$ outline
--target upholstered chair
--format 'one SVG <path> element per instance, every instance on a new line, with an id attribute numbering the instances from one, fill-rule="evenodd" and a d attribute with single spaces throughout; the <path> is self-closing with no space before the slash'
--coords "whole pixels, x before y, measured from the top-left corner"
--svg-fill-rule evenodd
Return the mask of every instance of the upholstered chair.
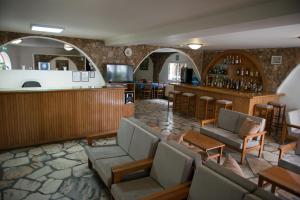
<path id="1" fill-rule="evenodd" d="M 300 174 L 300 138 L 299 136 L 298 140 L 288 144 L 280 146 L 279 148 L 280 152 L 279 157 L 278 166 L 285 168 L 298 174 Z M 288 151 L 290 151 L 293 150 L 295 151 L 295 154 L 287 154 Z"/>
<path id="2" fill-rule="evenodd" d="M 284 124 L 283 131 L 281 135 L 281 141 L 283 145 L 284 143 L 286 138 L 297 139 L 299 136 L 300 138 L 300 109 L 298 109 L 296 110 L 290 111 L 286 113 L 286 121 Z"/>

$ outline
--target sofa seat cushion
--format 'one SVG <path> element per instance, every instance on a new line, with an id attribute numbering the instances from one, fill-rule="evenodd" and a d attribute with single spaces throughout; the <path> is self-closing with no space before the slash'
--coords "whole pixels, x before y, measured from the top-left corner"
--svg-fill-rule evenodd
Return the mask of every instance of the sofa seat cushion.
<path id="1" fill-rule="evenodd" d="M 242 199 L 245 200 L 264 200 L 259 197 L 255 195 L 251 194 L 246 194 L 244 198 Z"/>
<path id="2" fill-rule="evenodd" d="M 145 178 L 138 179 L 125 182 L 122 182 L 117 184 L 113 184 L 111 188 L 111 192 L 114 199 L 119 200 L 133 200 L 138 199 L 142 197 L 145 197 L 152 194 L 156 192 L 162 191 L 164 188 L 158 184 L 155 180 L 149 177 L 145 177 Z"/>
<path id="3" fill-rule="evenodd" d="M 222 166 L 212 161 L 208 161 L 205 165 L 205 166 L 226 178 L 240 186 L 247 190 L 249 192 L 254 192 L 257 187 L 258 186 L 254 183 L 238 175 Z"/>
<path id="4" fill-rule="evenodd" d="M 300 174 L 300 156 L 298 155 L 294 155 L 288 154 L 290 155 L 286 155 L 281 159 L 280 160 L 279 159 L 278 166 L 285 168 L 298 174 Z"/>
<path id="5" fill-rule="evenodd" d="M 99 159 L 115 157 L 124 156 L 128 154 L 119 146 L 117 145 L 108 145 L 106 146 L 85 146 L 84 148 L 87 155 L 90 161 L 91 161 L 93 165 L 95 161 Z"/>
<path id="6" fill-rule="evenodd" d="M 240 138 L 238 134 L 235 134 L 231 132 L 220 128 L 210 126 L 200 127 L 200 133 L 201 133 L 222 142 L 226 145 L 228 145 L 237 149 L 242 149 L 243 143 L 243 139 Z M 258 145 L 259 143 L 259 141 L 255 140 L 251 140 L 251 141 L 247 143 L 247 148 L 253 147 Z"/>
<path id="7" fill-rule="evenodd" d="M 220 199 L 241 200 L 248 191 L 237 184 L 231 181 L 225 177 L 204 166 L 201 166 L 196 169 L 192 182 L 189 194 L 188 200 L 205 200 Z"/>
<path id="8" fill-rule="evenodd" d="M 136 127 L 133 135 L 129 150 L 129 155 L 136 160 L 140 160 L 149 158 L 153 158 L 159 141 L 159 138 L 154 135 L 150 133 L 146 130 L 140 127 Z"/>
<path id="9" fill-rule="evenodd" d="M 112 167 L 128 163 L 135 161 L 129 156 L 121 156 L 119 157 L 109 158 L 97 160 L 95 162 L 94 168 L 105 184 L 109 187 L 111 186 L 111 176 L 112 172 L 111 171 Z M 148 174 L 144 171 L 139 171 L 135 173 L 127 176 L 125 176 L 123 180 L 131 180 L 131 179 L 140 177 L 144 177 Z"/>

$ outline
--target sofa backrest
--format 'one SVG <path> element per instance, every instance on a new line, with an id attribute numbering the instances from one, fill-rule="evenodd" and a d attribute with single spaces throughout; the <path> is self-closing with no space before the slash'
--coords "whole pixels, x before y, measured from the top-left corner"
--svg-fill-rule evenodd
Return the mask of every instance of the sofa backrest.
<path id="1" fill-rule="evenodd" d="M 239 185 L 209 168 L 204 165 L 197 168 L 194 175 L 190 189 L 189 193 L 188 200 L 200 200 L 198 199 L 205 200 L 220 199 L 241 200 L 245 194 L 249 193 L 248 191 Z"/>
<path id="2" fill-rule="evenodd" d="M 237 184 L 248 191 L 249 192 L 253 192 L 256 190 L 257 186 L 256 184 L 250 181 L 226 168 L 212 161 L 207 161 L 205 164 L 205 166 L 217 173 L 225 177 L 231 181 Z"/>
<path id="3" fill-rule="evenodd" d="M 159 142 L 156 153 L 154 158 L 153 165 L 151 169 L 150 176 L 159 183 L 162 187 L 166 188 L 174 186 L 182 183 L 187 181 L 191 172 L 192 168 L 193 159 L 187 155 L 179 151 L 173 147 L 164 142 Z"/>
<path id="4" fill-rule="evenodd" d="M 155 154 L 156 149 L 159 141 L 159 138 L 154 135 L 150 133 L 146 130 L 138 126 L 136 126 L 134 130 L 134 131 L 128 152 L 131 157 L 136 160 L 140 160 L 149 158 L 153 158 Z"/>
<path id="5" fill-rule="evenodd" d="M 260 130 L 258 131 L 263 131 L 265 128 L 266 120 L 262 118 L 245 114 L 243 113 L 225 109 L 220 109 L 220 110 L 217 123 L 218 127 L 229 131 L 237 134 L 238 133 L 243 122 L 246 118 L 249 118 L 261 124 Z"/>
<path id="6" fill-rule="evenodd" d="M 286 113 L 286 120 L 287 124 L 298 125 L 300 125 L 300 109 L 295 110 L 291 111 L 290 111 Z M 293 132 L 298 129 L 289 127 L 288 129 L 288 133 L 291 134 L 291 132 Z"/>
<path id="7" fill-rule="evenodd" d="M 120 126 L 117 133 L 117 144 L 120 146 L 127 152 L 129 151 L 129 149 L 131 142 L 135 127 L 137 126 L 132 122 L 126 118 L 121 118 L 120 125 Z"/>

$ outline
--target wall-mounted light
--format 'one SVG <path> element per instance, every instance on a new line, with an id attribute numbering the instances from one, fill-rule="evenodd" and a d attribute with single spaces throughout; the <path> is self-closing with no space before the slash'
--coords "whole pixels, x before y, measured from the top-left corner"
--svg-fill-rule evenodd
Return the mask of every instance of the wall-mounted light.
<path id="1" fill-rule="evenodd" d="M 14 40 L 10 43 L 13 44 L 20 44 L 22 41 L 22 39 L 17 39 L 15 40 Z"/>
<path id="2" fill-rule="evenodd" d="M 57 33 L 61 33 L 64 29 L 64 28 L 52 26 L 44 25 L 40 25 L 32 24 L 31 26 L 31 30 L 33 31 L 46 32 Z"/>
<path id="3" fill-rule="evenodd" d="M 64 44 L 64 48 L 66 51 L 70 51 L 74 49 L 73 47 L 67 44 Z"/>
<path id="4" fill-rule="evenodd" d="M 193 44 L 188 44 L 188 47 L 194 50 L 200 49 L 203 45 L 202 44 L 198 44 L 192 43 Z"/>

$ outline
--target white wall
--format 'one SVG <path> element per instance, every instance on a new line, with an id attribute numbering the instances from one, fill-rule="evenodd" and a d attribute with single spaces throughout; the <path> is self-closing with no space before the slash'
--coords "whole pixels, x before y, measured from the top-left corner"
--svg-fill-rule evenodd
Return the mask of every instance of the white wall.
<path id="1" fill-rule="evenodd" d="M 153 62 L 150 58 L 146 58 L 149 59 L 148 68 L 148 70 L 140 70 L 140 67 L 135 71 L 134 76 L 136 81 L 143 79 L 144 79 L 148 80 L 153 81 Z"/>
<path id="2" fill-rule="evenodd" d="M 289 110 L 294 109 L 300 109 L 300 64 L 298 64 L 287 77 L 282 83 L 277 90 L 277 93 L 283 93 L 286 95 L 282 97 L 281 97 L 280 101 L 285 104 L 287 105 L 287 109 Z"/>
<path id="3" fill-rule="evenodd" d="M 72 82 L 72 71 L 51 71 L 29 70 L 0 70 L 0 89 L 10 89 L 14 90 L 16 89 L 20 89 L 22 85 L 25 81 L 36 81 L 40 82 L 43 88 L 48 88 L 55 89 L 62 88 L 83 87 L 87 87 L 91 86 L 100 87 L 106 85 L 99 71 L 95 71 L 95 78 L 89 78 L 89 82 Z"/>
<path id="4" fill-rule="evenodd" d="M 193 77 L 195 76 L 200 80 L 201 80 L 199 76 L 195 73 L 197 71 L 196 67 L 188 57 L 183 54 L 179 53 L 175 53 L 171 55 L 166 59 L 166 60 L 159 75 L 159 82 L 163 82 L 170 83 L 173 81 L 169 81 L 168 78 L 168 67 L 169 63 L 175 62 L 179 62 L 187 63 L 187 67 L 189 68 L 193 68 L 194 72 Z M 176 60 L 176 55 L 179 55 L 179 60 L 177 61 Z"/>

